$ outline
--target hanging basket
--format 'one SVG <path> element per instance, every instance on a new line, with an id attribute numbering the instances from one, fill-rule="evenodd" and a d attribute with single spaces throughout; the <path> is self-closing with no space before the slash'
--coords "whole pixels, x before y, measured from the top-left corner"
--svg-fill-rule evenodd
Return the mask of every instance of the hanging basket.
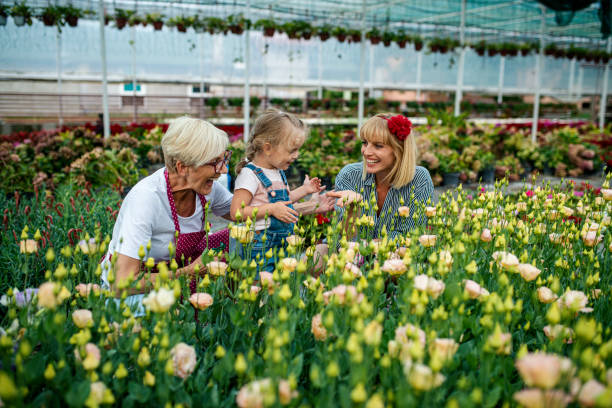
<path id="1" fill-rule="evenodd" d="M 371 44 L 376 45 L 380 43 L 381 39 L 381 37 L 373 36 L 369 38 L 371 39 L 370 40 Z"/>
<path id="2" fill-rule="evenodd" d="M 389 47 L 391 44 L 391 40 L 383 40 L 383 44 L 385 47 Z"/>
<path id="3" fill-rule="evenodd" d="M 423 46 L 423 43 L 421 42 L 416 42 L 418 43 L 414 43 L 414 45 L 415 51 L 419 51 L 422 50 Z"/>
<path id="4" fill-rule="evenodd" d="M 336 37 L 336 39 L 339 41 L 337 42 L 343 43 L 346 39 L 346 34 L 338 34 Z"/>
<path id="5" fill-rule="evenodd" d="M 185 33 L 187 30 L 187 28 L 182 24 L 177 24 L 176 27 L 179 32 Z"/>
<path id="6" fill-rule="evenodd" d="M 406 47 L 407 41 L 405 40 L 401 40 L 396 42 L 398 46 L 400 49 L 404 49 Z"/>
<path id="7" fill-rule="evenodd" d="M 66 20 L 67 24 L 71 27 L 76 27 L 78 24 L 78 17 L 76 16 L 66 16 Z"/>
<path id="8" fill-rule="evenodd" d="M 265 37 L 273 37 L 275 33 L 275 28 L 273 27 L 266 27 L 268 28 L 264 28 L 263 32 Z"/>
<path id="9" fill-rule="evenodd" d="M 233 34 L 237 34 L 238 35 L 242 34 L 244 30 L 242 26 L 238 25 L 231 25 L 230 24 L 229 29 Z"/>
<path id="10" fill-rule="evenodd" d="M 156 30 L 158 31 L 162 29 L 164 23 L 162 22 L 164 21 L 156 21 L 152 23 L 154 30 Z"/>
<path id="11" fill-rule="evenodd" d="M 121 30 L 126 26 L 128 21 L 127 18 L 121 17 L 119 17 L 115 19 L 115 22 L 117 29 Z"/>
<path id="12" fill-rule="evenodd" d="M 56 19 L 54 15 L 50 14 L 43 14 L 42 17 L 43 24 L 46 26 L 51 26 L 55 25 L 56 21 Z"/>
<path id="13" fill-rule="evenodd" d="M 319 39 L 324 42 L 325 41 L 326 41 L 330 38 L 330 34 L 329 32 L 323 31 L 318 33 Z"/>

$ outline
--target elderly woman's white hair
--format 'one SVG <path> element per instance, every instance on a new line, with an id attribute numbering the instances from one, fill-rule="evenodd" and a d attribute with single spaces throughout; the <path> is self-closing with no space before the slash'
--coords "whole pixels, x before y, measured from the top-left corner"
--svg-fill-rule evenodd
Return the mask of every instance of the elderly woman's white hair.
<path id="1" fill-rule="evenodd" d="M 163 151 L 166 168 L 171 172 L 175 172 L 177 160 L 188 166 L 199 167 L 211 161 L 222 154 L 226 149 L 229 142 L 227 134 L 210 123 L 203 120 L 183 116 L 173 120 L 168 129 L 162 138 L 161 145 Z"/>

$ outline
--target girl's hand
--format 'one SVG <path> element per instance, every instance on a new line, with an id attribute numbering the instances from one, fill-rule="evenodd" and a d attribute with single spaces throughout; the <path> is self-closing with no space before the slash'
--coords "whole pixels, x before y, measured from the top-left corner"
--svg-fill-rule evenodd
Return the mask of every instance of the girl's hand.
<path id="1" fill-rule="evenodd" d="M 317 202 L 317 206 L 315 209 L 314 213 L 326 213 L 333 210 L 336 199 L 326 194 L 320 195 L 313 195 L 312 200 Z"/>
<path id="2" fill-rule="evenodd" d="M 325 186 L 321 186 L 321 180 L 317 177 L 310 179 L 308 175 L 306 175 L 305 178 L 303 185 L 306 189 L 306 193 L 309 194 L 318 193 L 324 190 L 325 190 Z"/>
<path id="3" fill-rule="evenodd" d="M 283 202 L 277 202 L 270 205 L 269 214 L 275 217 L 279 220 L 286 223 L 296 223 L 298 219 L 298 212 L 291 208 L 287 206 L 293 202 L 289 201 L 285 201 Z"/>
<path id="4" fill-rule="evenodd" d="M 325 194 L 329 197 L 337 198 L 336 203 L 339 207 L 345 207 L 353 203 L 361 202 L 362 198 L 361 194 L 355 192 L 350 190 L 345 190 L 341 191 L 331 191 Z"/>

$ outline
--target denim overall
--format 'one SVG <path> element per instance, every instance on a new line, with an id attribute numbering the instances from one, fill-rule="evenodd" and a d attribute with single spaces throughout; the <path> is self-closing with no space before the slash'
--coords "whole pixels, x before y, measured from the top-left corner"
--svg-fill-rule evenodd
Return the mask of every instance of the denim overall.
<path id="1" fill-rule="evenodd" d="M 286 223 L 279 220 L 276 217 L 269 215 L 269 227 L 264 230 L 257 231 L 252 242 L 251 258 L 255 260 L 258 254 L 264 261 L 263 268 L 258 266 L 257 270 L 263 269 L 264 271 L 273 272 L 276 260 L 276 254 L 272 258 L 266 259 L 265 254 L 270 248 L 274 249 L 278 249 L 286 245 L 286 238 L 293 233 L 295 223 Z M 282 202 L 290 201 L 287 179 L 283 170 L 279 170 L 284 184 L 286 188 L 275 190 L 270 189 L 272 183 L 259 167 L 250 163 L 245 166 L 253 171 L 267 191 L 269 203 Z M 244 257 L 244 248 L 241 248 L 240 255 Z M 262 238 L 265 233 L 266 241 L 262 243 Z M 293 204 L 287 206 L 293 209 Z"/>

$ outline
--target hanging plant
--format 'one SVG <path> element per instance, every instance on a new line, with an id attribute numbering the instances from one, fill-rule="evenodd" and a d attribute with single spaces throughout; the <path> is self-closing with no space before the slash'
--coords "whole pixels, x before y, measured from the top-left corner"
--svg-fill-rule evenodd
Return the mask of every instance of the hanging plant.
<path id="1" fill-rule="evenodd" d="M 184 33 L 186 32 L 188 28 L 193 26 L 195 19 L 194 17 L 184 16 L 178 16 L 172 18 L 167 21 L 167 25 L 170 27 L 176 27 L 177 31 Z"/>
<path id="2" fill-rule="evenodd" d="M 254 27 L 259 29 L 259 28 L 263 29 L 263 35 L 267 37 L 271 37 L 274 36 L 276 30 L 278 25 L 277 24 L 274 20 L 270 19 L 259 19 L 254 25 Z"/>
<path id="3" fill-rule="evenodd" d="M 133 14 L 128 20 L 128 25 L 131 27 L 139 25 L 147 26 L 147 22 L 146 19 L 136 14 Z"/>
<path id="4" fill-rule="evenodd" d="M 487 46 L 487 51 L 489 56 L 492 57 L 497 55 L 500 51 L 499 46 L 498 44 L 488 43 Z"/>
<path id="5" fill-rule="evenodd" d="M 68 4 L 62 8 L 63 13 L 63 17 L 67 24 L 72 27 L 76 27 L 78 24 L 78 19 L 84 16 L 84 14 L 82 10 L 73 6 L 72 4 Z"/>
<path id="6" fill-rule="evenodd" d="M 203 33 L 206 29 L 206 25 L 205 21 L 200 19 L 197 15 L 193 18 L 192 25 L 193 28 L 196 33 Z"/>
<path id="7" fill-rule="evenodd" d="M 385 47 L 389 47 L 394 39 L 395 37 L 393 33 L 388 31 L 385 31 L 382 35 L 382 41 Z"/>
<path id="8" fill-rule="evenodd" d="M 317 27 L 315 30 L 317 35 L 322 42 L 326 41 L 330 38 L 331 34 L 331 32 L 333 29 L 331 26 L 327 25 L 322 25 L 324 26 Z"/>
<path id="9" fill-rule="evenodd" d="M 135 10 L 130 10 L 117 8 L 116 7 L 114 16 L 115 24 L 117 29 L 122 30 L 127 24 L 131 16 L 135 14 Z"/>
<path id="10" fill-rule="evenodd" d="M 211 34 L 220 33 L 227 34 L 228 28 L 225 20 L 220 18 L 214 17 L 208 17 L 204 19 L 204 23 L 207 31 Z"/>
<path id="11" fill-rule="evenodd" d="M 158 31 L 162 29 L 164 23 L 163 20 L 163 15 L 159 13 L 148 13 L 145 18 L 147 23 L 150 23 L 155 28 L 153 29 Z"/>
<path id="12" fill-rule="evenodd" d="M 505 42 L 501 44 L 500 48 L 500 52 L 502 56 L 510 56 L 512 57 L 518 55 L 519 50 L 519 46 L 517 44 L 510 42 Z"/>
<path id="13" fill-rule="evenodd" d="M 374 45 L 378 44 L 381 40 L 381 34 L 379 30 L 375 27 L 374 27 L 365 34 L 366 38 Z"/>
<path id="14" fill-rule="evenodd" d="M 227 22 L 227 26 L 232 33 L 238 35 L 243 33 L 245 29 L 249 29 L 251 24 L 249 19 L 244 18 L 242 14 L 236 15 L 229 15 L 226 20 Z"/>
<path id="15" fill-rule="evenodd" d="M 287 34 L 290 39 L 299 39 L 301 38 L 306 39 L 310 39 L 312 35 L 313 29 L 311 25 L 307 22 L 297 20 L 288 22 L 282 25 L 282 30 Z"/>
<path id="16" fill-rule="evenodd" d="M 337 26 L 338 27 L 334 27 L 331 33 L 338 41 L 339 42 L 343 43 L 346 39 L 347 34 L 347 30 L 345 28 Z"/>
<path id="17" fill-rule="evenodd" d="M 63 26 L 64 22 L 62 18 L 63 14 L 62 7 L 57 6 L 53 5 L 49 5 L 42 10 L 42 12 L 37 16 L 42 21 L 45 26 L 52 26 L 57 25 L 58 28 Z"/>
<path id="18" fill-rule="evenodd" d="M 485 41 L 483 40 L 482 40 L 471 46 L 479 56 L 484 56 L 486 52 L 487 49 L 487 45 Z"/>
<path id="19" fill-rule="evenodd" d="M 450 38 L 444 37 L 435 37 L 430 40 L 429 45 L 431 52 L 438 52 L 444 54 L 451 50 L 451 51 L 459 45 L 458 41 Z"/>
<path id="20" fill-rule="evenodd" d="M 419 51 L 423 49 L 424 43 L 423 39 L 420 36 L 416 35 L 412 38 L 412 42 L 414 45 L 415 51 Z"/>
<path id="21" fill-rule="evenodd" d="M 9 7 L 5 5 L 0 3 L 0 26 L 5 26 L 7 22 L 8 13 L 9 11 Z"/>
<path id="22" fill-rule="evenodd" d="M 403 49 L 405 48 L 407 43 L 410 39 L 410 36 L 406 34 L 402 29 L 395 34 L 394 39 L 399 48 Z"/>
<path id="23" fill-rule="evenodd" d="M 16 26 L 22 26 L 26 24 L 28 25 L 32 25 L 32 9 L 27 6 L 25 2 L 21 2 L 14 5 L 11 9 L 11 15 L 13 19 Z"/>
<path id="24" fill-rule="evenodd" d="M 530 54 L 535 48 L 533 43 L 524 43 L 519 46 L 519 49 L 522 56 L 526 56 Z"/>
<path id="25" fill-rule="evenodd" d="M 357 43 L 361 41 L 361 31 L 356 29 L 349 29 L 348 31 L 349 41 Z"/>

